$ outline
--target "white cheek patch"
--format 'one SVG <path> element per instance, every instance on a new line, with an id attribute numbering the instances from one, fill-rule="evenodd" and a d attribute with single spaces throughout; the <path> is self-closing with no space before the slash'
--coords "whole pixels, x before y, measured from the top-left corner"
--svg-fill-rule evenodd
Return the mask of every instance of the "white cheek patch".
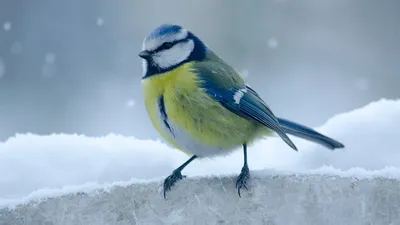
<path id="1" fill-rule="evenodd" d="M 152 51 L 156 49 L 166 42 L 172 42 L 182 40 L 188 37 L 188 31 L 185 29 L 181 29 L 179 32 L 175 33 L 171 33 L 161 36 L 154 38 L 145 39 L 142 46 L 142 50 L 145 50 Z"/>
<path id="2" fill-rule="evenodd" d="M 143 75 L 144 77 L 146 75 L 148 68 L 148 64 L 147 60 L 143 59 L 142 61 Z"/>
<path id="3" fill-rule="evenodd" d="M 189 41 L 176 44 L 171 48 L 160 52 L 154 55 L 153 58 L 154 63 L 157 64 L 159 68 L 165 69 L 178 64 L 187 59 L 190 55 L 194 48 L 194 43 L 191 39 Z"/>

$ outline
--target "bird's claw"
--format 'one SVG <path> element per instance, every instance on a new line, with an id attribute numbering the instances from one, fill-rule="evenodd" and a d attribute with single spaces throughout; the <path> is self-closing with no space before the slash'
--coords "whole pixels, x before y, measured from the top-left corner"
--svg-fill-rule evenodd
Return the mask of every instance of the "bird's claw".
<path id="1" fill-rule="evenodd" d="M 236 189 L 237 187 L 239 197 L 241 197 L 240 189 L 243 188 L 245 188 L 247 191 L 248 189 L 246 185 L 250 177 L 250 173 L 249 168 L 247 165 L 244 165 L 239 176 L 238 177 L 236 183 Z"/>
<path id="2" fill-rule="evenodd" d="M 163 190 L 164 188 L 164 197 L 166 200 L 166 192 L 171 190 L 171 188 L 177 181 L 187 177 L 184 175 L 182 175 L 180 171 L 174 171 L 171 175 L 167 177 L 164 181 Z"/>

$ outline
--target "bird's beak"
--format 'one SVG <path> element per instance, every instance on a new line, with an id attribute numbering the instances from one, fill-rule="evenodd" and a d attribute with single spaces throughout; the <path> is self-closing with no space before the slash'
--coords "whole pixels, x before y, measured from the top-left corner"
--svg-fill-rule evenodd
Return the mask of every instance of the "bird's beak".
<path id="1" fill-rule="evenodd" d="M 151 55 L 151 53 L 147 50 L 143 50 L 145 51 L 141 51 L 138 55 L 140 55 L 138 56 L 144 59 L 148 59 Z"/>

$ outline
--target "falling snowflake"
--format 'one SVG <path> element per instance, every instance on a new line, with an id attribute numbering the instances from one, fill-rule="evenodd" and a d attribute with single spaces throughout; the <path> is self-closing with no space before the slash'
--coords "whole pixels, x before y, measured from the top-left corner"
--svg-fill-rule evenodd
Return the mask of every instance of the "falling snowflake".
<path id="1" fill-rule="evenodd" d="M 45 58 L 45 62 L 48 64 L 53 64 L 55 62 L 56 58 L 55 54 L 50 52 L 48 53 L 46 53 Z"/>
<path id="2" fill-rule="evenodd" d="M 5 65 L 1 58 L 0 59 L 0 78 L 2 78 L 4 76 L 5 72 Z"/>
<path id="3" fill-rule="evenodd" d="M 128 108 L 132 108 L 136 105 L 136 101 L 132 99 L 131 99 L 129 100 L 125 103 L 126 108 L 127 107 Z"/>
<path id="4" fill-rule="evenodd" d="M 269 38 L 267 43 L 268 45 L 268 47 L 273 49 L 278 47 L 278 42 L 276 38 L 272 37 L 270 38 Z"/>
<path id="5" fill-rule="evenodd" d="M 360 77 L 358 78 L 357 78 L 355 82 L 355 86 L 358 90 L 363 91 L 365 91 L 369 89 L 370 83 L 368 79 L 366 78 Z"/>
<path id="6" fill-rule="evenodd" d="M 57 72 L 57 67 L 55 63 L 56 59 L 56 55 L 54 53 L 50 52 L 49 52 L 45 54 L 45 62 L 42 68 L 42 77 L 49 78 L 51 78 L 55 76 Z"/>
<path id="7" fill-rule="evenodd" d="M 104 20 L 100 17 L 98 17 L 97 20 L 97 24 L 98 26 L 102 26 L 104 24 Z"/>
<path id="8" fill-rule="evenodd" d="M 3 24 L 3 26 L 5 31 L 9 31 L 10 30 L 12 25 L 11 22 L 7 21 Z"/>

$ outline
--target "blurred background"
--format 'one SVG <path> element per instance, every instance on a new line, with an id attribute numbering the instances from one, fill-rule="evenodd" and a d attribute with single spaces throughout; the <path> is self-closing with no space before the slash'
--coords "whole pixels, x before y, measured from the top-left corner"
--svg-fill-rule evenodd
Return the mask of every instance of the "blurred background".
<path id="1" fill-rule="evenodd" d="M 74 133 L 96 136 L 112 133 L 135 136 L 139 138 L 158 138 L 157 134 L 151 125 L 143 105 L 140 82 L 142 74 L 141 62 L 137 54 L 140 50 L 143 38 L 154 28 L 162 23 L 178 23 L 197 34 L 210 47 L 245 76 L 249 84 L 260 93 L 276 114 L 314 127 L 322 124 L 333 115 L 354 109 L 381 98 L 398 98 L 400 94 L 400 1 L 394 0 L 321 0 L 317 1 L 271 0 L 242 1 L 236 0 L 210 1 L 192 1 L 84 0 L 0 0 L 0 142 L 17 133 L 30 132 L 40 134 L 61 133 Z"/>

